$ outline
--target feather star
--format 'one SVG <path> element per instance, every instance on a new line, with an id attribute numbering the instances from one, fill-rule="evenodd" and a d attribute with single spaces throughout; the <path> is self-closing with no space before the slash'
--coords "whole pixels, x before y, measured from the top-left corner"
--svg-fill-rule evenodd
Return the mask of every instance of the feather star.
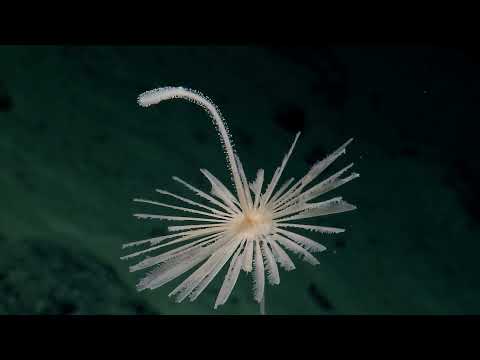
<path id="1" fill-rule="evenodd" d="M 292 177 L 277 189 L 278 183 L 300 134 L 296 134 L 292 145 L 263 192 L 264 170 L 259 169 L 253 182 L 248 183 L 242 164 L 233 147 L 227 127 L 219 110 L 212 101 L 197 91 L 181 87 L 163 87 L 142 93 L 138 98 L 139 106 L 146 107 L 167 100 L 177 98 L 185 99 L 203 107 L 210 116 L 219 133 L 226 155 L 235 190 L 233 194 L 228 188 L 206 169 L 200 170 L 211 184 L 210 195 L 174 175 L 173 179 L 207 202 L 201 203 L 165 190 L 155 190 L 160 194 L 177 200 L 187 205 L 180 206 L 144 199 L 134 199 L 134 201 L 151 204 L 188 213 L 187 216 L 177 216 L 150 214 L 133 214 L 138 218 L 185 222 L 189 224 L 167 227 L 172 234 L 124 244 L 123 248 L 147 244 L 147 248 L 121 258 L 128 259 L 174 245 L 173 249 L 151 257 L 147 257 L 129 268 L 131 272 L 157 266 L 137 284 L 137 291 L 157 288 L 171 281 L 195 267 L 202 264 L 169 294 L 179 303 L 189 296 L 190 302 L 195 300 L 229 261 L 229 266 L 213 308 L 226 303 L 242 270 L 247 273 L 252 272 L 254 299 L 264 308 L 265 272 L 269 283 L 276 286 L 280 283 L 279 266 L 288 272 L 296 268 L 286 249 L 314 266 L 320 263 L 311 253 L 325 251 L 326 247 L 295 231 L 302 230 L 324 233 L 342 233 L 344 229 L 332 227 L 312 225 L 296 222 L 305 219 L 354 210 L 355 206 L 338 197 L 319 202 L 311 202 L 316 198 L 358 177 L 356 172 L 342 178 L 342 175 L 354 165 L 349 165 L 315 185 L 309 186 L 325 169 L 344 153 L 351 139 L 321 161 L 317 161 L 306 174 L 295 183 Z"/>

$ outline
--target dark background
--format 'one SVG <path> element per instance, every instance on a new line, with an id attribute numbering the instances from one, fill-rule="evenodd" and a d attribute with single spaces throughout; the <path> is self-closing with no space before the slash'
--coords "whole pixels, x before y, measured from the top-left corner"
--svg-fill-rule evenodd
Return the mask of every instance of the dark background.
<path id="1" fill-rule="evenodd" d="M 224 182 L 229 181 L 221 145 L 206 113 L 186 101 L 173 101 L 145 110 L 136 105 L 137 94 L 157 86 L 183 86 L 200 90 L 217 104 L 225 116 L 249 179 L 262 167 L 270 177 L 299 129 L 303 133 L 284 174 L 298 178 L 314 163 L 351 137 L 355 138 L 346 155 L 332 166 L 332 172 L 353 161 L 361 177 L 334 192 L 359 207 L 357 211 L 328 218 L 328 225 L 348 228 L 344 234 L 312 236 L 328 247 L 316 268 L 296 260 L 297 270 L 290 273 L 281 272 L 281 285 L 266 288 L 268 314 L 480 314 L 479 274 L 480 166 L 478 159 L 478 105 L 480 98 L 478 57 L 472 51 L 454 47 L 402 46 L 353 46 L 344 48 L 229 46 L 0 46 L 0 314 L 257 314 L 259 306 L 252 300 L 251 279 L 243 273 L 227 304 L 214 312 L 213 306 L 225 269 L 194 303 L 174 304 L 167 296 L 178 280 L 157 290 L 136 294 L 135 284 L 142 274 L 128 272 L 128 263 L 120 261 L 121 244 L 166 233 L 166 223 L 134 220 L 131 214 L 148 208 L 131 202 L 134 197 L 160 199 L 154 188 L 182 191 L 170 178 L 174 174 L 206 190 L 209 185 L 198 170 L 204 166 Z"/>

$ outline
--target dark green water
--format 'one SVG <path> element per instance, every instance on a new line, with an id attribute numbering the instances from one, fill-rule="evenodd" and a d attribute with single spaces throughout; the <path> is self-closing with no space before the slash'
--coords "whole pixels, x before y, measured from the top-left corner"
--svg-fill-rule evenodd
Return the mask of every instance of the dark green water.
<path id="1" fill-rule="evenodd" d="M 315 268 L 295 258 L 297 270 L 281 274 L 281 285 L 266 288 L 268 314 L 480 314 L 479 262 L 480 170 L 477 145 L 480 91 L 478 60 L 459 50 L 419 48 L 361 48 L 339 49 L 235 47 L 128 47 L 0 46 L 0 314 L 257 314 L 259 306 L 252 300 L 251 279 L 243 273 L 227 304 L 214 312 L 213 306 L 225 269 L 195 302 L 176 304 L 166 296 L 180 281 L 174 281 L 157 290 L 137 293 L 134 286 L 141 274 L 128 272 L 128 263 L 118 259 L 124 254 L 120 244 L 167 233 L 165 222 L 135 220 L 131 213 L 146 211 L 146 207 L 131 201 L 135 196 L 160 200 L 155 188 L 183 191 L 171 178 L 174 174 L 208 191 L 209 185 L 198 170 L 204 167 L 228 184 L 225 160 L 218 137 L 207 115 L 199 107 L 184 101 L 171 101 L 145 110 L 136 105 L 136 96 L 146 90 L 163 86 L 184 86 L 200 90 L 216 103 L 225 115 L 248 178 L 254 178 L 257 168 L 264 168 L 269 179 L 299 129 L 303 132 L 285 174 L 299 179 L 309 167 L 352 136 L 356 138 L 345 155 L 335 163 L 328 175 L 353 161 L 360 178 L 333 192 L 359 207 L 355 212 L 336 215 L 312 223 L 343 227 L 348 231 L 335 235 L 311 235 L 329 248 L 319 256 L 321 264 Z"/>

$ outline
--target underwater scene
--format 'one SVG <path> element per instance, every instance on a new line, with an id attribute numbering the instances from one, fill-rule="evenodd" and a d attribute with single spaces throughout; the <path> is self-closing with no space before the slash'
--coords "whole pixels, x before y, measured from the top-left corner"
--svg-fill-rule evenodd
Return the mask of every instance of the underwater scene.
<path id="1" fill-rule="evenodd" d="M 480 165 L 478 148 L 480 88 L 480 57 L 464 49 L 420 46 L 297 47 L 200 45 L 190 46 L 125 46 L 0 45 L 0 315 L 480 315 L 480 188 Z"/>

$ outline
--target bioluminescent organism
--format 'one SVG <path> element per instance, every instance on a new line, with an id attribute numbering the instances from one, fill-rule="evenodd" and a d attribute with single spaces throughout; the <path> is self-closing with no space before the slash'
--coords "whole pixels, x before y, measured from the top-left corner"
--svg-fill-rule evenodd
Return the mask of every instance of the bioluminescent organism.
<path id="1" fill-rule="evenodd" d="M 123 248 L 147 244 L 147 248 L 121 258 L 127 259 L 161 250 L 165 247 L 175 245 L 173 249 L 145 259 L 130 267 L 130 271 L 136 271 L 156 266 L 136 285 L 139 291 L 158 288 L 197 266 L 195 270 L 169 294 L 179 303 L 188 297 L 191 302 L 195 300 L 229 261 L 229 266 L 215 302 L 215 309 L 227 301 L 242 270 L 253 275 L 254 300 L 260 304 L 261 313 L 264 313 L 264 303 L 265 276 L 272 285 L 280 284 L 279 266 L 289 272 L 296 267 L 285 250 L 290 251 L 312 265 L 318 265 L 318 261 L 311 253 L 324 251 L 326 247 L 297 232 L 301 230 L 325 233 L 340 233 L 345 229 L 307 224 L 306 219 L 353 210 L 357 208 L 338 197 L 319 202 L 311 202 L 316 198 L 358 177 L 357 173 L 342 177 L 354 164 L 349 165 L 317 184 L 309 186 L 320 174 L 343 153 L 352 138 L 324 159 L 315 163 L 307 173 L 295 183 L 292 177 L 276 189 L 300 133 L 296 135 L 292 145 L 268 185 L 264 186 L 264 169 L 258 170 L 254 182 L 248 182 L 241 162 L 234 149 L 224 120 L 219 110 L 207 97 L 196 91 L 180 87 L 164 87 L 145 92 L 138 97 L 138 103 L 145 107 L 167 100 L 177 98 L 185 99 L 203 107 L 211 117 L 219 133 L 227 158 L 229 168 L 235 188 L 233 192 L 206 169 L 200 170 L 212 186 L 209 194 L 177 177 L 172 178 L 190 190 L 204 202 L 199 202 L 162 189 L 155 190 L 160 194 L 187 205 L 180 206 L 144 199 L 134 199 L 134 201 L 151 204 L 185 213 L 184 215 L 135 214 L 136 218 L 175 221 L 185 224 L 167 227 L 171 234 L 125 244 Z"/>

